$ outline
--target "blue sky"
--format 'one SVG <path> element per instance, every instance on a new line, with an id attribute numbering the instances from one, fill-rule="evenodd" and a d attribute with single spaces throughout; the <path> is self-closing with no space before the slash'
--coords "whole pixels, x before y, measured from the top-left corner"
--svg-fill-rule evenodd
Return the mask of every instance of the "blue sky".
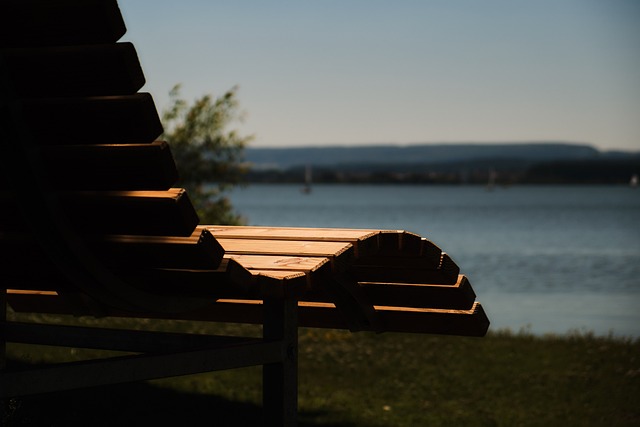
<path id="1" fill-rule="evenodd" d="M 346 145 L 388 143 L 406 144 L 428 142 L 498 142 L 547 140 L 591 143 L 602 149 L 640 149 L 640 0 L 433 0 L 319 0 L 315 1 L 185 0 L 119 0 L 128 30 L 124 39 L 135 43 L 147 78 L 145 89 L 153 94 L 159 109 L 167 106 L 169 89 L 181 82 L 183 96 L 190 100 L 206 93 L 220 94 L 237 84 L 245 121 L 235 125 L 241 133 L 255 135 L 254 146 Z"/>

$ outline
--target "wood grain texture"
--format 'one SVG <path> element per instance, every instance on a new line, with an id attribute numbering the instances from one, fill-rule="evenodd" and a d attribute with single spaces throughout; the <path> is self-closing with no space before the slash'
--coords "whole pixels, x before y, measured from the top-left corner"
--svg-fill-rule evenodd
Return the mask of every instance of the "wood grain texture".
<path id="1" fill-rule="evenodd" d="M 232 259 L 245 268 L 256 277 L 260 288 L 261 295 L 268 296 L 276 296 L 300 299 L 307 295 L 311 289 L 321 287 L 327 274 L 331 274 L 331 260 L 326 257 L 314 257 L 266 255 L 248 255 L 228 254 L 224 257 Z"/>
<path id="2" fill-rule="evenodd" d="M 323 257 L 284 256 L 258 255 L 247 255 L 228 253 L 227 257 L 231 258 L 247 268 L 251 270 L 293 271 L 303 271 L 313 273 L 330 262 L 329 258 Z"/>
<path id="3" fill-rule="evenodd" d="M 273 240 L 300 240 L 319 241 L 350 242 L 365 239 L 378 234 L 379 230 L 367 229 L 316 228 L 296 227 L 273 227 L 251 226 L 233 226 L 207 225 L 205 226 L 215 237 L 234 238 L 264 239 Z"/>
<path id="4" fill-rule="evenodd" d="M 327 257 L 340 257 L 353 250 L 353 246 L 349 243 L 339 242 L 293 240 L 233 239 L 223 238 L 217 237 L 218 241 L 223 247 L 228 254 L 238 254 L 249 255 L 256 254 L 271 255 L 296 256 Z"/>
<path id="5" fill-rule="evenodd" d="M 277 240 L 300 241 L 331 242 L 340 242 L 351 243 L 354 249 L 354 255 L 357 257 L 375 254 L 378 250 L 378 231 L 372 230 L 319 228 L 281 227 L 267 227 L 243 226 L 239 227 L 229 226 L 205 226 L 215 236 L 219 238 L 259 240 Z"/>

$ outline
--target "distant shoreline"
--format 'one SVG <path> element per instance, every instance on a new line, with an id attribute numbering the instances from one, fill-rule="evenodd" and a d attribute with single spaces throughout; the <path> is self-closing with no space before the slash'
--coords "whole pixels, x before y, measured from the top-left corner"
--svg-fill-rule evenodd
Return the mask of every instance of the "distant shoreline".
<path id="1" fill-rule="evenodd" d="M 375 184 L 475 184 L 496 186 L 501 185 L 540 184 L 556 185 L 560 184 L 583 185 L 601 184 L 606 185 L 629 185 L 634 177 L 640 175 L 640 158 L 571 160 L 543 162 L 505 161 L 486 161 L 458 163 L 415 165 L 393 165 L 389 164 L 322 166 L 312 167 L 311 178 L 312 183 Z M 247 175 L 247 181 L 253 183 L 304 183 L 309 181 L 309 167 L 298 166 L 285 169 L 250 169 Z"/>
<path id="2" fill-rule="evenodd" d="M 384 146 L 261 148 L 247 148 L 245 166 L 249 167 L 248 182 L 282 183 L 301 183 L 309 180 L 309 174 L 313 183 L 469 184 L 509 185 L 527 184 L 629 184 L 634 175 L 640 175 L 640 152 L 622 151 L 600 151 L 592 146 L 584 144 L 558 143 L 515 143 L 511 144 L 431 144 L 400 146 Z"/>

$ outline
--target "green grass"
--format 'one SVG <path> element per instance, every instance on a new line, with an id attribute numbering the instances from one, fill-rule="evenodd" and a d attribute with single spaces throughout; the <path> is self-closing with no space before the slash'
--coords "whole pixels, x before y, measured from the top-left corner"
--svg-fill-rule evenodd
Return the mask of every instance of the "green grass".
<path id="1" fill-rule="evenodd" d="M 299 360 L 299 405 L 301 426 L 636 426 L 640 425 L 640 341 L 578 333 L 561 336 L 535 337 L 527 333 L 495 332 L 482 339 L 402 334 L 351 333 L 343 331 L 302 329 L 300 333 Z M 246 368 L 133 384 L 31 397 L 10 401 L 10 425 L 66 426 L 133 425 L 256 425 L 261 420 L 261 368 Z M 8 354 L 16 361 L 37 362 L 78 358 L 95 353 L 19 345 L 10 345 Z M 244 326 L 175 322 L 163 322 L 158 328 L 200 333 L 259 334 L 259 329 Z M 84 321 L 122 328 L 130 321 L 119 320 L 110 322 Z"/>

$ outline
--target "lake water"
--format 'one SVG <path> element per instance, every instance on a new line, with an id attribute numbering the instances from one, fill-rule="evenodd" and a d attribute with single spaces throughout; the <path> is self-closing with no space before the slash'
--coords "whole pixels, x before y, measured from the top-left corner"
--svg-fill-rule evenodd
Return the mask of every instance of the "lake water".
<path id="1" fill-rule="evenodd" d="M 301 193 L 299 185 L 256 185 L 233 191 L 231 198 L 235 208 L 253 225 L 402 229 L 414 232 L 431 240 L 452 256 L 470 280 L 495 329 L 528 330 L 536 334 L 577 331 L 640 337 L 640 190 L 622 186 L 517 186 L 489 191 L 480 186 L 317 185 L 309 195 Z"/>

